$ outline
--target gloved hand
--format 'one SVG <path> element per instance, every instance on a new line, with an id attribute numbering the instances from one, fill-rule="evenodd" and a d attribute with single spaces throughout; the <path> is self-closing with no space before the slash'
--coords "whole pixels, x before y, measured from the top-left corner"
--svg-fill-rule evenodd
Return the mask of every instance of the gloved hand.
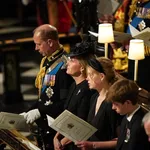
<path id="1" fill-rule="evenodd" d="M 24 116 L 26 113 L 27 112 L 23 112 L 23 113 L 18 114 Z"/>
<path id="2" fill-rule="evenodd" d="M 25 114 L 24 115 L 25 120 L 26 118 L 26 123 L 29 124 L 30 123 L 31 124 L 36 120 L 41 117 L 40 113 L 38 109 L 34 109 L 29 111 Z"/>

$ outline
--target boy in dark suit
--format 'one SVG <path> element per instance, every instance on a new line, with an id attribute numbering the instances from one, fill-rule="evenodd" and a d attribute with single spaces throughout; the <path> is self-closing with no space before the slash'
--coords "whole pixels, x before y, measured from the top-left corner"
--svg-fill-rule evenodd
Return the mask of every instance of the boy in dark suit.
<path id="1" fill-rule="evenodd" d="M 120 133 L 118 138 L 117 145 L 116 149 L 119 150 L 149 150 L 150 148 L 150 144 L 147 139 L 148 139 L 143 126 L 141 125 L 143 116 L 145 115 L 144 110 L 139 106 L 138 101 L 138 96 L 139 88 L 135 82 L 127 79 L 121 79 L 123 80 L 119 80 L 112 85 L 109 90 L 107 94 L 107 99 L 110 101 L 112 101 L 112 109 L 113 109 L 118 113 L 125 116 L 122 121 L 120 129 Z"/>

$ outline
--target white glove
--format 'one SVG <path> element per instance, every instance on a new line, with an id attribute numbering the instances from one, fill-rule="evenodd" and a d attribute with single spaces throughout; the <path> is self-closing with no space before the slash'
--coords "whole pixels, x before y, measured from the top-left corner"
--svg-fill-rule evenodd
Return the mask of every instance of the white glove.
<path id="1" fill-rule="evenodd" d="M 24 115 L 25 120 L 26 118 L 26 122 L 27 124 L 31 123 L 31 124 L 36 120 L 41 117 L 40 113 L 38 109 L 34 109 L 29 111 L 25 114 Z"/>
<path id="2" fill-rule="evenodd" d="M 24 113 L 21 113 L 18 115 L 25 116 L 26 112 L 22 112 Z"/>

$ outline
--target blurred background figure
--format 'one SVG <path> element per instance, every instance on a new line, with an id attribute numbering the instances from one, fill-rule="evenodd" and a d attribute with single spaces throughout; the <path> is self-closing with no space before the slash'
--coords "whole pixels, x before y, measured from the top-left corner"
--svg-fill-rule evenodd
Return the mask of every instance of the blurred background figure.
<path id="1" fill-rule="evenodd" d="M 37 24 L 40 25 L 48 23 L 52 25 L 58 29 L 58 32 L 67 33 L 68 33 L 72 25 L 72 21 L 70 15 L 72 15 L 72 1 L 60 0 L 22 0 L 22 4 L 26 6 L 30 4 L 31 3 L 35 3 L 36 9 Z"/>
<path id="2" fill-rule="evenodd" d="M 114 5 L 113 7 L 111 0 L 104 0 L 106 1 L 102 0 L 98 0 L 97 5 L 97 16 L 100 23 L 113 23 L 113 17 L 114 19 L 113 14 L 113 9 Z"/>
<path id="3" fill-rule="evenodd" d="M 46 0 L 47 4 L 48 16 L 48 23 L 54 26 L 58 29 L 58 32 L 63 32 L 68 33 L 70 29 L 72 24 L 72 19 L 71 21 L 70 15 L 72 15 L 72 1 L 70 0 Z"/>
<path id="4" fill-rule="evenodd" d="M 144 126 L 145 131 L 148 136 L 148 140 L 150 143 L 150 112 L 148 112 L 143 118 L 142 122 Z"/>

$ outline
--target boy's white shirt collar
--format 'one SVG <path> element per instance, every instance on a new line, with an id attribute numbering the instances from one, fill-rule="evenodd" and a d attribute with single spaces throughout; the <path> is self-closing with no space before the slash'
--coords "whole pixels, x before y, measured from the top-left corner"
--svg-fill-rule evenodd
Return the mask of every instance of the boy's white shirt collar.
<path id="1" fill-rule="evenodd" d="M 134 114 L 140 109 L 140 104 L 137 109 L 136 109 L 128 116 L 126 115 L 128 121 L 130 122 Z"/>

